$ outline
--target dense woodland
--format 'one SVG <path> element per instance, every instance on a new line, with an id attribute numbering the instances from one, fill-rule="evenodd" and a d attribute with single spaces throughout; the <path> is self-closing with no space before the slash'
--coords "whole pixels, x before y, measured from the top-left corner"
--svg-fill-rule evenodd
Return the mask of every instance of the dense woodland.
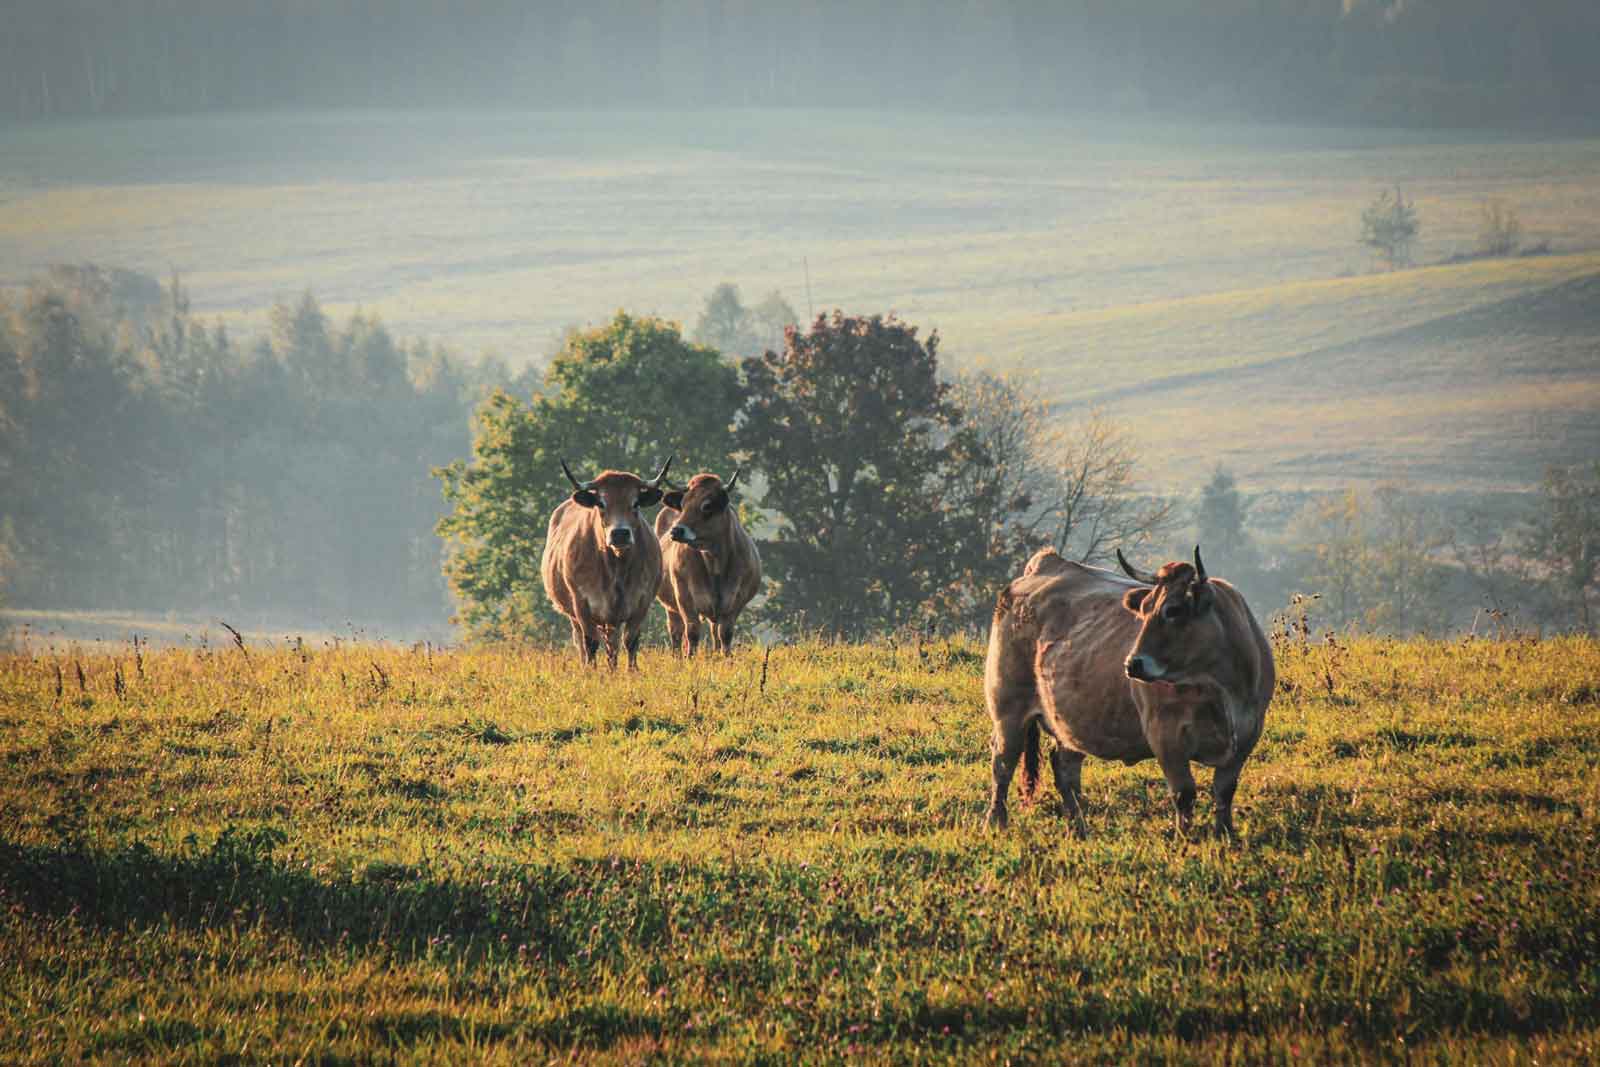
<path id="1" fill-rule="evenodd" d="M 428 0 L 121 0 L 14 0 L 0 35 L 0 115 L 28 118 L 308 107 L 860 106 L 1113 114 L 1180 110 L 1271 119 L 1460 126 L 1595 116 L 1600 110 L 1600 64 L 1594 63 L 1600 8 L 1590 0 L 1099 0 L 908 0 L 866 4 L 840 0 L 481 0 L 445 6 Z"/>

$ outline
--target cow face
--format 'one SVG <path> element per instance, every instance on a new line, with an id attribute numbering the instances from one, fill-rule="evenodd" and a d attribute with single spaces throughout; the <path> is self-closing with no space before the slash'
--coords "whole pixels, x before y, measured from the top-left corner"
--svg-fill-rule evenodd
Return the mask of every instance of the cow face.
<path id="1" fill-rule="evenodd" d="M 1168 563 L 1153 577 L 1154 587 L 1128 590 L 1122 605 L 1141 620 L 1139 633 L 1125 663 L 1126 676 L 1137 681 L 1180 685 L 1192 677 L 1215 675 L 1223 648 L 1214 612 L 1215 594 L 1202 569 L 1183 562 Z"/>
<path id="2" fill-rule="evenodd" d="M 598 511 L 598 525 L 603 546 L 614 554 L 624 555 L 636 544 L 640 537 L 648 535 L 647 527 L 640 519 L 640 510 L 660 502 L 663 493 L 659 487 L 671 462 L 670 458 L 655 479 L 648 482 L 631 473 L 609 470 L 591 481 L 580 483 L 563 464 L 563 469 L 575 488 L 570 499 L 578 505 Z"/>
<path id="3" fill-rule="evenodd" d="M 708 550 L 726 541 L 731 520 L 731 490 L 737 483 L 740 473 L 738 470 L 725 486 L 717 475 L 706 473 L 696 475 L 685 490 L 674 490 L 665 494 L 664 503 L 680 513 L 676 523 L 668 530 L 668 536 L 675 542 Z"/>

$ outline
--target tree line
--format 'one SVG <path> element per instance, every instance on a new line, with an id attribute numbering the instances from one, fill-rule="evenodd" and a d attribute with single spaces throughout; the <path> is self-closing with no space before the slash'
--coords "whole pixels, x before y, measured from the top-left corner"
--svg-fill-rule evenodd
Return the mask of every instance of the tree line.
<path id="1" fill-rule="evenodd" d="M 434 622 L 449 610 L 432 527 L 442 508 L 425 470 L 463 454 L 470 444 L 469 415 L 487 376 L 510 385 L 503 367 L 472 368 L 432 345 L 399 343 L 373 318 L 357 313 L 341 324 L 330 320 L 310 293 L 271 309 L 269 336 L 249 346 L 236 345 L 224 328 L 198 322 L 179 279 L 165 286 L 131 272 L 81 267 L 56 269 L 0 309 L 0 587 L 11 605 L 57 609 L 152 608 L 165 611 L 224 611 L 271 617 Z"/>
<path id="2" fill-rule="evenodd" d="M 697 0 L 669 5 L 653 0 L 485 0 L 446 6 L 426 0 L 269 0 L 233 4 L 204 0 L 20 0 L 9 6 L 0 40 L 0 115 L 27 118 L 303 107 L 892 107 L 1108 114 L 1194 110 L 1271 119 L 1461 126 L 1595 115 L 1600 93 L 1592 42 L 1600 38 L 1600 10 L 1589 0 L 1155 0 L 905 0 L 875 5 L 836 0 Z"/>

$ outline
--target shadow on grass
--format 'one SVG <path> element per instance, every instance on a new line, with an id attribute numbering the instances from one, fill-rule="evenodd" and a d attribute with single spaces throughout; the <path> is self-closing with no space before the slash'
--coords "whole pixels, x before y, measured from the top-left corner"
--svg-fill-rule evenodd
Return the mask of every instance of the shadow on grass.
<path id="1" fill-rule="evenodd" d="M 423 954 L 439 946 L 526 945 L 552 959 L 579 951 L 550 916 L 568 894 L 581 887 L 585 869 L 537 866 L 445 876 L 414 866 L 375 863 L 359 878 L 344 875 L 325 880 L 303 865 L 277 861 L 269 854 L 285 840 L 281 831 L 266 828 L 241 833 L 231 828 L 205 849 L 190 838 L 176 854 L 160 854 L 142 842 L 108 850 L 70 841 L 54 846 L 22 845 L 0 838 L 0 897 L 41 915 L 69 915 L 84 923 L 117 929 L 170 922 L 199 928 L 265 922 L 308 943 L 383 944 L 400 954 Z"/>

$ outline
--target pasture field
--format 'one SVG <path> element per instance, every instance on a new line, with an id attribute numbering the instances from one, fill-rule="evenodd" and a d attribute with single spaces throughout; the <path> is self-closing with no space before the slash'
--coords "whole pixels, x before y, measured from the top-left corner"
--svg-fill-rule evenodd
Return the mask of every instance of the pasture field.
<path id="1" fill-rule="evenodd" d="M 1600 400 L 1594 310 L 1554 322 L 1565 351 L 1516 327 L 1489 331 L 1454 355 L 1447 393 L 1392 369 L 1440 362 L 1428 326 L 1600 274 L 1600 137 L 1080 121 L 868 112 L 700 112 L 271 114 L 0 126 L 0 287 L 19 284 L 51 263 L 91 261 L 185 278 L 199 314 L 222 319 L 240 339 L 264 333 L 267 307 L 311 287 L 331 313 L 376 312 L 400 337 L 427 337 L 470 355 L 493 349 L 515 367 L 547 357 L 566 327 L 603 322 L 619 307 L 693 324 L 709 291 L 735 281 L 750 304 L 779 289 L 797 311 L 890 312 L 941 335 L 952 366 L 1029 367 L 1063 410 L 1099 403 L 1134 426 L 1153 485 L 1192 484 L 1223 460 L 1252 488 L 1291 489 L 1402 480 L 1426 488 L 1503 489 L 1536 483 L 1547 464 L 1580 461 L 1596 444 L 1583 430 Z M 1416 204 L 1422 227 L 1415 269 L 1379 276 L 1358 241 L 1360 212 L 1378 190 L 1398 181 Z M 1446 264 L 1475 246 L 1482 203 L 1501 197 L 1519 213 L 1526 242 L 1553 255 Z M 1265 368 L 1299 360 L 1315 364 L 1317 395 L 1290 397 Z"/>
<path id="2" fill-rule="evenodd" d="M 1053 794 L 1015 812 L 1008 833 L 981 830 L 989 773 L 979 645 L 967 641 L 742 649 L 731 662 L 680 663 L 655 650 L 635 675 L 578 670 L 569 652 L 362 645 L 28 651 L 0 658 L 0 1061 L 109 1063 L 1176 1062 L 1594 1063 L 1600 1048 L 1600 643 L 1565 639 L 1449 642 L 1371 640 L 1279 648 L 1280 689 L 1238 795 L 1239 845 L 1176 837 L 1155 765 L 1087 765 L 1088 837 L 1072 838 Z"/>

